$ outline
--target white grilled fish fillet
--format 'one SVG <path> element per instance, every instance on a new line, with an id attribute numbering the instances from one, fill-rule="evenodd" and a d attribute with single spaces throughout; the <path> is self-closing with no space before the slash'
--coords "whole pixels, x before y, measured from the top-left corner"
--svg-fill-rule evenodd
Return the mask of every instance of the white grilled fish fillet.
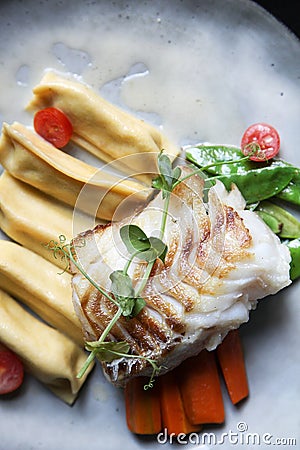
<path id="1" fill-rule="evenodd" d="M 131 353 L 151 357 L 163 366 L 162 373 L 177 366 L 185 359 L 205 349 L 212 350 L 217 346 L 231 329 L 235 329 L 249 320 L 249 310 L 256 308 L 257 300 L 275 293 L 290 284 L 289 271 L 290 254 L 287 248 L 253 211 L 245 210 L 245 202 L 238 189 L 234 185 L 229 194 L 221 182 L 209 190 L 207 203 L 203 201 L 203 179 L 194 175 L 175 188 L 171 198 L 164 242 L 169 246 L 164 265 L 159 259 L 155 263 L 149 280 L 142 294 L 147 304 L 136 318 L 131 319 L 121 318 L 115 326 L 109 336 L 109 340 L 126 341 L 131 345 Z M 122 222 L 98 227 L 80 234 L 74 241 L 77 259 L 89 276 L 106 290 L 110 290 L 110 273 L 115 270 L 122 270 L 129 257 L 128 253 L 119 236 L 120 227 L 127 223 L 137 224 L 148 235 L 158 235 L 162 217 L 163 201 L 160 193 L 144 210 Z M 73 266 L 73 299 L 75 308 L 81 322 L 86 340 L 97 340 L 116 311 L 116 307 L 95 289 L 77 269 Z M 151 375 L 152 368 L 145 360 L 121 358 L 103 365 L 105 374 L 115 385 L 124 385 L 130 377 L 140 375 Z M 138 283 L 145 270 L 146 264 L 137 259 L 132 265 L 129 274 Z M 183 168 L 183 175 L 191 169 Z M 84 238 L 85 246 L 80 245 Z"/>

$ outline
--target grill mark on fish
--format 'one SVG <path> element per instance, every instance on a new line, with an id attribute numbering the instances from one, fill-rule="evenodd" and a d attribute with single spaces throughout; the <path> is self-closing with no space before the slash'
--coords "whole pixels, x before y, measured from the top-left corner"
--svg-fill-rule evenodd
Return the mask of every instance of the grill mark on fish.
<path id="1" fill-rule="evenodd" d="M 160 276 L 161 285 L 166 287 L 166 292 L 183 305 L 186 312 L 192 311 L 195 305 L 195 298 L 185 296 L 184 283 L 199 289 L 202 294 L 213 295 L 216 289 L 216 285 L 220 285 L 219 280 L 208 289 L 202 286 L 203 270 L 197 270 L 195 266 L 189 264 L 188 259 L 194 245 L 193 233 L 191 229 L 186 229 L 186 236 L 178 260 L 179 273 L 184 274 L 183 281 L 175 283 L 171 288 L 163 283 L 168 277 L 168 271 L 174 262 L 178 249 L 178 240 L 173 239 L 168 252 L 167 262 L 165 266 L 160 262 L 156 262 L 152 270 L 151 276 Z M 144 355 L 149 353 L 156 354 L 162 343 L 165 344 L 170 340 L 156 321 L 150 319 L 148 315 L 140 314 L 139 322 L 135 317 L 126 323 L 121 318 L 119 324 L 112 329 L 110 337 L 117 341 L 126 339 L 134 353 Z M 217 212 L 214 229 L 212 231 L 208 228 L 209 218 L 206 214 L 205 222 L 207 225 L 198 246 L 197 255 L 207 255 L 207 250 L 202 251 L 209 241 L 212 233 L 218 235 L 226 223 L 226 228 L 232 232 L 237 232 L 241 224 L 238 214 L 234 212 L 232 208 L 227 208 Z M 145 289 L 145 293 L 147 297 L 147 306 L 152 308 L 164 317 L 165 323 L 171 330 L 180 333 L 184 333 L 186 328 L 183 322 L 173 307 L 165 301 L 161 295 L 149 295 L 152 288 L 151 277 Z M 106 299 L 99 293 L 89 305 L 88 309 L 94 311 L 93 320 L 88 313 L 88 319 L 91 326 L 97 330 L 97 339 L 111 319 L 112 315 L 107 315 L 99 305 L 104 304 L 108 307 Z M 82 309 L 87 311 L 87 306 L 93 290 L 91 285 L 82 299 Z M 135 270 L 133 279 L 138 279 L 143 276 L 146 265 L 141 263 Z M 223 277 L 235 267 L 231 265 L 217 270 L 219 278 Z M 250 243 L 245 237 L 243 232 L 237 235 L 243 238 L 243 242 L 238 244 L 238 248 Z M 97 231 L 102 232 L 107 226 L 96 226 Z M 232 251 L 228 249 L 227 260 L 232 256 Z M 201 258 L 202 265 L 208 262 Z M 103 323 L 103 327 L 99 327 L 98 322 Z M 168 349 L 160 353 L 162 357 Z M 226 211 L 226 221 L 224 219 L 224 211 Z M 89 236 L 86 232 L 84 237 Z M 126 327 L 126 333 L 123 332 Z"/>
<path id="2" fill-rule="evenodd" d="M 95 336 L 95 340 L 99 339 L 100 335 L 102 334 L 106 327 L 110 322 L 113 316 L 117 312 L 117 307 L 111 302 L 107 303 L 107 299 L 98 291 L 93 293 L 89 302 L 86 306 L 82 308 L 90 324 L 94 331 Z"/>
<path id="3" fill-rule="evenodd" d="M 151 289 L 151 285 L 147 285 L 144 291 L 145 295 L 147 299 L 147 306 L 151 308 L 160 314 L 165 321 L 169 320 L 173 324 L 174 330 L 181 326 L 181 319 L 177 316 L 177 312 L 172 305 L 167 303 L 163 301 L 162 296 L 153 294 L 150 293 Z"/>
<path id="4" fill-rule="evenodd" d="M 161 327 L 160 323 L 152 317 L 150 313 L 148 313 L 150 309 L 148 304 L 146 308 L 139 313 L 138 318 L 144 324 L 145 328 L 147 331 L 152 333 L 154 338 L 164 345 L 167 344 L 170 339 L 170 333 L 168 333 L 165 329 Z"/>
<path id="5" fill-rule="evenodd" d="M 172 237 L 169 244 L 168 249 L 168 251 L 165 260 L 165 269 L 168 270 L 171 268 L 174 262 L 174 259 L 176 255 L 179 245 L 179 240 L 174 237 Z"/>
<path id="6" fill-rule="evenodd" d="M 138 353 L 142 354 L 155 352 L 157 348 L 158 344 L 153 334 L 149 333 L 149 326 L 147 330 L 143 321 L 136 319 L 138 318 L 133 318 L 129 320 L 123 317 L 119 318 L 120 326 L 125 328 L 127 333 L 131 336 L 132 340 L 134 343 L 134 350 Z M 123 334 L 122 338 L 123 340 L 125 336 Z"/>

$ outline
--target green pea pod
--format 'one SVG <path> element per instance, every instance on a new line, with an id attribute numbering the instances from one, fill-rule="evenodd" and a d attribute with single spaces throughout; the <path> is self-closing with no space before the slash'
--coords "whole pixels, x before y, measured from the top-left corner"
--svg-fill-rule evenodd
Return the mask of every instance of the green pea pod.
<path id="1" fill-rule="evenodd" d="M 283 190 L 291 181 L 299 169 L 280 159 L 274 159 L 260 163 L 247 160 L 239 161 L 229 164 L 225 162 L 241 159 L 243 155 L 240 149 L 236 147 L 202 145 L 186 149 L 186 158 L 191 162 L 200 167 L 211 165 L 217 163 L 218 165 L 207 168 L 206 172 L 212 175 L 209 179 L 214 178 L 220 179 L 229 190 L 232 183 L 236 184 L 240 190 L 248 204 L 255 203 L 269 198 L 274 196 Z"/>
<path id="2" fill-rule="evenodd" d="M 292 281 L 300 277 L 300 241 L 299 239 L 295 239 L 288 242 L 287 241 L 287 245 L 290 251 L 291 256 L 290 271 L 290 277 Z"/>
<path id="3" fill-rule="evenodd" d="M 291 181 L 291 182 L 276 196 L 282 200 L 289 202 L 298 206 L 300 206 L 300 171 L 299 169 L 298 173 L 295 173 Z"/>
<path id="4" fill-rule="evenodd" d="M 186 159 L 200 167 L 223 162 L 241 159 L 244 156 L 239 148 L 237 147 L 202 145 L 186 149 Z M 237 173 L 240 171 L 245 172 L 249 170 L 253 167 L 255 167 L 254 163 L 249 160 L 245 160 L 238 163 L 227 164 L 210 167 L 207 171 L 208 173 L 216 175 Z"/>
<path id="5" fill-rule="evenodd" d="M 281 207 L 271 202 L 267 201 L 262 201 L 258 206 L 256 211 L 261 215 L 264 220 L 264 213 L 276 219 L 277 223 L 278 221 L 280 231 L 277 233 L 279 237 L 284 238 L 291 239 L 300 238 L 300 222 L 291 214 L 287 211 Z M 263 213 L 263 215 L 260 214 Z"/>
<path id="6" fill-rule="evenodd" d="M 257 210 L 257 213 L 275 234 L 279 234 L 281 230 L 281 224 L 277 219 L 277 218 L 266 212 Z"/>
<path id="7" fill-rule="evenodd" d="M 236 184 L 248 204 L 255 203 L 272 197 L 281 191 L 290 181 L 293 175 L 293 169 L 288 167 L 277 167 L 273 168 L 265 167 L 256 170 L 250 171 L 244 174 L 234 174 L 223 176 L 215 176 L 214 179 L 218 179 L 223 182 L 228 190 L 231 188 L 232 183 Z"/>
<path id="8" fill-rule="evenodd" d="M 188 147 L 186 150 L 186 159 L 198 166 L 201 167 L 218 163 L 218 166 L 213 166 L 207 169 L 208 173 L 215 175 L 246 174 L 248 171 L 257 170 L 268 167 L 268 168 L 287 167 L 292 168 L 293 174 L 295 175 L 299 173 L 299 169 L 281 159 L 272 159 L 268 161 L 260 162 L 256 162 L 248 160 L 244 160 L 240 161 L 244 156 L 240 148 L 231 146 L 204 145 L 200 145 L 196 147 Z M 229 161 L 234 161 L 238 161 L 228 164 Z"/>

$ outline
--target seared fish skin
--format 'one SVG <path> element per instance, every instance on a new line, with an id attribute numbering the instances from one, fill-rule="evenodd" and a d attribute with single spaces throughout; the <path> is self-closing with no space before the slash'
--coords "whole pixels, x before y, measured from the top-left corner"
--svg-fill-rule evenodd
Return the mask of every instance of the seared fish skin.
<path id="1" fill-rule="evenodd" d="M 131 353 L 150 357 L 163 367 L 161 373 L 176 367 L 185 359 L 200 352 L 204 348 L 211 350 L 217 346 L 231 329 L 237 328 L 249 319 L 249 310 L 256 308 L 257 300 L 276 292 L 290 284 L 289 271 L 290 254 L 288 250 L 255 213 L 244 209 L 246 204 L 235 185 L 229 194 L 221 182 L 209 189 L 207 202 L 203 202 L 203 179 L 194 175 L 174 188 L 171 198 L 164 241 L 169 246 L 164 265 L 160 260 L 156 261 L 142 296 L 146 301 L 146 305 L 137 317 L 129 320 L 123 317 L 117 322 L 109 336 L 110 340 L 127 341 L 131 347 Z M 160 193 L 144 210 L 122 222 L 97 227 L 93 230 L 88 230 L 75 238 L 76 258 L 90 277 L 105 289 L 110 291 L 110 273 L 115 270 L 122 270 L 129 257 L 128 253 L 119 235 L 120 228 L 127 223 L 137 224 L 147 235 L 158 235 L 163 209 L 163 201 Z M 116 307 L 95 289 L 83 275 L 73 266 L 73 302 L 84 331 L 86 341 L 97 340 L 116 311 Z M 103 364 L 105 374 L 115 385 L 124 385 L 130 377 L 140 375 L 151 375 L 152 368 L 145 360 L 120 358 L 110 363 Z M 136 259 L 130 267 L 129 274 L 137 284 L 143 275 L 147 263 Z M 182 167 L 183 175 L 187 174 L 190 169 Z M 84 238 L 85 246 L 80 245 Z"/>

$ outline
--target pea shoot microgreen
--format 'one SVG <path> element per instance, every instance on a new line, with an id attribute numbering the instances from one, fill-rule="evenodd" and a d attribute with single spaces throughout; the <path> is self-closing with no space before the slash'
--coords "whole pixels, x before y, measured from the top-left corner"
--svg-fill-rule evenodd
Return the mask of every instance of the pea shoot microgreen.
<path id="1" fill-rule="evenodd" d="M 152 374 L 149 382 L 144 388 L 152 387 L 154 378 L 159 373 L 160 368 L 154 360 L 145 356 L 129 354 L 131 349 L 129 344 L 125 341 L 105 341 L 113 327 L 122 315 L 129 318 L 136 316 L 146 304 L 143 298 L 136 296 L 130 277 L 123 271 L 115 271 L 110 274 L 111 286 L 110 292 L 106 291 L 93 280 L 75 259 L 74 254 L 76 250 L 72 243 L 67 243 L 65 236 L 61 235 L 58 242 L 52 240 L 45 246 L 53 252 L 55 258 L 59 257 L 66 260 L 66 271 L 71 261 L 87 280 L 103 295 L 119 308 L 97 341 L 85 342 L 85 349 L 91 352 L 77 376 L 78 378 L 82 377 L 96 357 L 99 361 L 109 363 L 116 359 L 123 358 L 132 358 L 146 360 L 152 367 Z M 81 241 L 80 246 L 86 245 Z"/>
<path id="2" fill-rule="evenodd" d="M 167 245 L 163 242 L 166 226 L 170 199 L 172 191 L 181 183 L 194 175 L 202 173 L 206 170 L 219 164 L 214 163 L 193 171 L 182 177 L 182 170 L 178 166 L 173 169 L 169 157 L 161 151 L 158 157 L 158 175 L 152 182 L 152 187 L 160 191 L 164 200 L 159 237 L 149 236 L 139 227 L 133 223 L 120 228 L 120 236 L 130 256 L 123 269 L 113 271 L 110 275 L 111 286 L 108 291 L 99 286 L 84 270 L 75 257 L 76 249 L 72 243 L 67 243 L 65 236 L 59 236 L 59 242 L 52 240 L 46 245 L 53 253 L 55 258 L 63 258 L 66 262 L 66 271 L 71 262 L 92 285 L 97 290 L 117 307 L 117 311 L 97 341 L 86 342 L 85 347 L 90 353 L 86 361 L 77 376 L 79 379 L 83 376 L 89 366 L 96 358 L 102 362 L 110 363 L 116 359 L 124 358 L 145 360 L 152 368 L 152 374 L 149 381 L 144 387 L 145 389 L 152 388 L 155 377 L 161 369 L 153 359 L 143 355 L 130 354 L 131 349 L 129 344 L 125 341 L 118 342 L 109 340 L 109 334 L 116 323 L 122 315 L 129 320 L 137 316 L 147 303 L 141 295 L 150 277 L 153 266 L 159 258 L 164 265 L 168 249 Z M 130 266 L 135 258 L 146 262 L 144 276 L 136 287 L 128 273 Z M 222 161 L 222 165 L 236 163 L 238 160 Z M 249 159 L 250 155 L 248 155 L 238 161 Z M 84 246 L 86 242 L 82 241 L 77 245 Z"/>
<path id="3" fill-rule="evenodd" d="M 178 181 L 181 175 L 181 168 L 177 166 L 173 169 L 172 164 L 168 156 L 161 151 L 158 157 L 158 163 L 159 175 L 152 180 L 152 187 L 161 191 L 164 200 L 173 190 L 175 185 Z"/>
<path id="4" fill-rule="evenodd" d="M 152 236 L 148 237 L 141 228 L 133 224 L 123 226 L 120 230 L 120 236 L 128 251 L 132 256 L 145 261 L 149 263 L 156 260 L 158 257 L 164 264 L 167 251 L 167 247 L 162 240 L 156 237 Z"/>

